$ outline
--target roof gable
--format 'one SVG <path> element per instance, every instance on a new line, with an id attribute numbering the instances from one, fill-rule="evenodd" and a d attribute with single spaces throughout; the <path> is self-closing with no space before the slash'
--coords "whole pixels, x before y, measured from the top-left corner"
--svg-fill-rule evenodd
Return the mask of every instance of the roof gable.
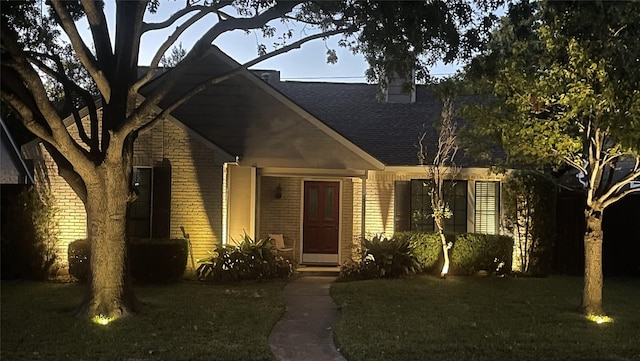
<path id="1" fill-rule="evenodd" d="M 317 168 L 332 169 L 382 169 L 384 165 L 379 161 L 325 124 L 317 119 L 249 71 L 242 71 L 240 74 L 214 86 L 209 87 L 172 112 L 173 116 L 198 134 L 216 144 L 230 154 L 238 156 L 240 165 L 263 167 Z M 227 73 L 240 65 L 215 48 L 209 54 L 189 70 L 170 92 L 160 106 L 165 106 L 196 85 L 208 78 Z M 163 81 L 160 76 L 157 81 Z"/>

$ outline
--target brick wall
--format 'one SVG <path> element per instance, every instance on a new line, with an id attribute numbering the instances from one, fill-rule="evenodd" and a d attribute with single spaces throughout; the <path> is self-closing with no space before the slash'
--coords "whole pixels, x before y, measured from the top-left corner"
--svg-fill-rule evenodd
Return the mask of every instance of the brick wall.
<path id="1" fill-rule="evenodd" d="M 425 179 L 429 178 L 428 174 L 419 167 L 415 167 L 415 171 L 396 172 L 384 171 L 370 171 L 366 186 L 367 191 L 366 208 L 366 232 L 370 234 L 381 233 L 385 233 L 388 237 L 394 234 L 394 181 L 408 181 L 414 179 Z M 489 174 L 485 169 L 464 169 L 457 175 L 456 179 L 468 181 L 468 228 L 471 233 L 473 230 L 473 211 L 475 206 L 474 193 L 474 181 L 503 181 L 504 175 Z"/>
<path id="2" fill-rule="evenodd" d="M 171 219 L 170 236 L 174 238 L 182 238 L 181 225 L 189 233 L 193 246 L 194 258 L 205 257 L 215 244 L 220 244 L 222 236 L 222 165 L 216 165 L 214 152 L 170 121 L 159 121 L 150 129 L 140 134 L 134 146 L 134 166 L 157 166 L 162 164 L 171 166 Z M 42 162 L 61 211 L 59 219 L 59 231 L 61 242 L 58 253 L 66 264 L 68 244 L 74 240 L 86 237 L 86 215 L 83 204 L 63 179 L 57 175 L 57 166 L 41 144 Z M 73 135 L 78 133 L 73 125 L 70 129 Z"/>
<path id="3" fill-rule="evenodd" d="M 301 208 L 302 182 L 300 178 L 290 177 L 278 177 L 260 176 L 259 183 L 260 181 L 260 201 L 259 222 L 257 232 L 257 237 L 262 238 L 267 236 L 271 233 L 281 233 L 290 238 L 295 240 L 296 246 L 294 253 L 298 263 L 301 249 Z M 275 196 L 276 187 L 280 184 L 282 188 L 282 198 L 278 199 Z"/>
<path id="4" fill-rule="evenodd" d="M 42 159 L 34 161 L 34 167 L 39 170 L 35 180 L 37 186 L 49 186 L 51 191 L 55 198 L 56 205 L 59 210 L 57 222 L 59 241 L 57 254 L 59 262 L 63 265 L 67 264 L 68 255 L 67 254 L 68 244 L 74 240 L 86 238 L 86 212 L 83 204 L 72 189 L 62 177 L 58 176 L 58 168 L 48 152 L 44 149 L 44 145 L 39 145 Z"/>

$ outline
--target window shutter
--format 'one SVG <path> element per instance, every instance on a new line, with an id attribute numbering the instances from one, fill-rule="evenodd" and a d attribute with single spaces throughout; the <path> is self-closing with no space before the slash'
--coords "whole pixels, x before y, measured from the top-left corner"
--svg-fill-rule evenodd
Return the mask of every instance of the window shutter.
<path id="1" fill-rule="evenodd" d="M 475 183 L 475 232 L 487 234 L 496 234 L 498 229 L 499 203 L 499 182 L 489 182 L 479 181 Z"/>
<path id="2" fill-rule="evenodd" d="M 161 166 L 153 168 L 152 196 L 153 194 L 152 221 L 152 238 L 170 238 L 170 221 L 171 199 L 171 167 L 166 165 Z"/>
<path id="3" fill-rule="evenodd" d="M 410 215 L 410 205 L 411 185 L 411 181 L 394 181 L 394 228 L 395 232 L 409 231 L 411 218 Z"/>

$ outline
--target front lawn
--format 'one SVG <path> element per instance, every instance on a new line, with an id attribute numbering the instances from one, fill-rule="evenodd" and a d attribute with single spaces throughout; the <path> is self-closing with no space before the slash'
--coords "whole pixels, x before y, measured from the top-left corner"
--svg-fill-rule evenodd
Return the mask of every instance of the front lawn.
<path id="1" fill-rule="evenodd" d="M 444 280 L 427 275 L 398 280 L 375 280 L 332 284 L 331 294 L 341 308 L 341 318 L 335 330 L 335 341 L 349 361 L 402 360 L 475 361 L 516 360 L 578 360 L 582 361 L 609 360 L 640 360 L 640 279 L 605 279 L 604 294 L 604 306 L 614 323 L 597 324 L 586 319 L 577 312 L 582 288 L 582 279 L 577 277 L 554 277 L 544 278 L 450 277 Z"/>
<path id="2" fill-rule="evenodd" d="M 136 294 L 145 304 L 142 315 L 117 320 L 106 326 L 94 324 L 87 320 L 74 318 L 71 313 L 82 299 L 85 286 L 74 284 L 62 284 L 3 281 L 1 299 L 1 334 L 0 359 L 11 361 L 34 360 L 122 360 L 129 361 L 178 360 L 274 360 L 268 344 L 269 332 L 284 310 L 282 290 L 286 282 L 278 281 L 224 286 L 194 283 L 185 283 L 136 287 Z"/>

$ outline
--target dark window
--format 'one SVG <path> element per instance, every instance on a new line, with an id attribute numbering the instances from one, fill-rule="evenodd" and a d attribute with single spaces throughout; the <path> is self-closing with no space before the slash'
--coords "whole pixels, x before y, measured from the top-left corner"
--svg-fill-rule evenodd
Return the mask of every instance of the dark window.
<path id="1" fill-rule="evenodd" d="M 493 182 L 477 181 L 475 185 L 475 233 L 496 234 L 498 230 L 499 210 L 499 182 Z"/>
<path id="2" fill-rule="evenodd" d="M 413 179 L 411 183 L 410 210 L 411 212 L 411 231 L 417 231 L 426 232 L 435 230 L 435 224 L 432 215 L 430 191 L 433 184 L 432 180 L 426 179 Z M 467 181 L 444 181 L 443 197 L 454 215 L 450 218 L 445 220 L 445 230 L 449 232 L 462 233 L 467 232 Z"/>
<path id="3" fill-rule="evenodd" d="M 150 168 L 134 167 L 132 175 L 132 181 L 134 189 L 138 192 L 138 198 L 130 205 L 128 213 L 128 221 L 127 230 L 128 236 L 138 238 L 168 238 L 170 235 L 170 210 L 171 188 L 171 168 L 167 166 Z"/>

